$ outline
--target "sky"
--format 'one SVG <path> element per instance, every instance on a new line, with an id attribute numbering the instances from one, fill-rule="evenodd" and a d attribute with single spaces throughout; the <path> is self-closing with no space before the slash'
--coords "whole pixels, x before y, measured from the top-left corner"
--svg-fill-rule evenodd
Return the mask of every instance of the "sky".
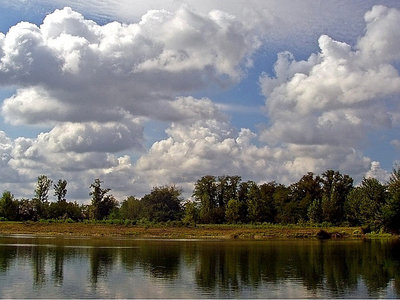
<path id="1" fill-rule="evenodd" d="M 141 197 L 156 186 L 172 184 L 182 188 L 184 197 L 190 197 L 195 181 L 205 175 L 240 175 L 243 180 L 252 180 L 258 183 L 273 181 L 285 184 L 294 183 L 309 171 L 319 175 L 330 168 L 352 176 L 357 184 L 364 177 L 374 177 L 386 183 L 393 168 L 400 164 L 400 30 L 400 1 L 377 1 L 259 0 L 181 1 L 176 0 L 120 1 L 0 0 L 0 191 L 10 190 L 17 198 L 32 198 L 38 175 L 46 175 L 54 181 L 65 178 L 68 182 L 68 199 L 83 203 L 89 201 L 89 185 L 99 177 L 120 201 L 130 195 Z"/>

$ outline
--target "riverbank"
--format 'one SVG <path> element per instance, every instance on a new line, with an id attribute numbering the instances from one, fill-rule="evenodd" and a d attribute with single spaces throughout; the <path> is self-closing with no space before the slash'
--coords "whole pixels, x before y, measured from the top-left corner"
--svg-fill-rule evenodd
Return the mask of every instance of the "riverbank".
<path id="1" fill-rule="evenodd" d="M 332 238 L 335 239 L 361 239 L 370 237 L 367 235 L 363 234 L 360 227 L 309 227 L 297 225 L 289 225 L 285 226 L 281 225 L 216 225 L 202 224 L 197 226 L 179 227 L 157 225 L 149 226 L 142 226 L 138 225 L 132 226 L 109 224 L 64 223 L 20 222 L 0 222 L 0 234 L 31 234 L 39 236 L 80 236 L 89 237 L 118 236 L 136 238 L 154 238 L 177 239 L 230 239 L 253 240 L 286 239 Z M 398 237 L 387 234 L 381 236 L 377 235 L 369 236 L 372 238 L 381 237 Z"/>

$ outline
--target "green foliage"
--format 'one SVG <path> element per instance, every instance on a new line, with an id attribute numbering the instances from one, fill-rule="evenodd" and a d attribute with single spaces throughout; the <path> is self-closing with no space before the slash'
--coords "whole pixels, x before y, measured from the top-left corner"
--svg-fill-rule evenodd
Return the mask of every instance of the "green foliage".
<path id="1" fill-rule="evenodd" d="M 360 186 L 353 189 L 348 196 L 345 203 L 345 212 L 347 220 L 349 221 L 351 225 L 367 225 L 372 227 L 375 229 L 382 224 L 382 209 L 386 201 L 387 196 L 386 187 L 377 180 L 373 178 L 364 178 Z"/>
<path id="2" fill-rule="evenodd" d="M 131 196 L 122 202 L 120 210 L 120 214 L 123 219 L 137 220 L 141 218 L 143 213 L 142 214 L 143 209 L 142 202 L 134 197 L 135 196 Z"/>
<path id="3" fill-rule="evenodd" d="M 353 188 L 353 180 L 347 175 L 342 175 L 338 171 L 328 170 L 320 176 L 316 176 L 312 173 L 307 173 L 297 182 L 289 186 L 271 182 L 258 185 L 253 181 L 241 182 L 240 176 L 204 176 L 195 183 L 193 195 L 195 201 L 182 204 L 181 191 L 173 186 L 156 187 L 141 199 L 130 197 L 123 201 L 120 209 L 117 200 L 109 193 L 111 189 L 104 189 L 100 180 L 96 178 L 90 187 L 91 205 L 81 205 L 65 201 L 67 181 L 60 179 L 54 186 L 54 194 L 57 198 L 57 202 L 48 202 L 48 192 L 52 182 L 44 175 L 39 176 L 34 199 L 15 200 L 10 192 L 4 192 L 0 202 L 0 217 L 9 220 L 35 221 L 48 219 L 52 222 L 77 221 L 110 223 L 115 224 L 138 224 L 143 226 L 166 225 L 170 227 L 173 223 L 177 226 L 201 223 L 242 223 L 251 222 L 255 224 L 289 224 L 320 226 L 329 226 L 339 224 L 359 225 L 374 231 L 383 229 L 391 231 L 400 231 L 400 169 L 395 169 L 392 174 L 387 187 L 375 179 L 364 179 L 359 187 Z"/>
<path id="4" fill-rule="evenodd" d="M 301 178 L 298 182 L 290 186 L 291 190 L 291 195 L 292 201 L 297 202 L 297 215 L 298 213 L 297 219 L 308 219 L 308 211 L 311 204 L 316 200 L 320 200 L 322 196 L 321 179 L 319 176 L 314 177 L 314 174 L 311 172 L 309 172 Z"/>
<path id="5" fill-rule="evenodd" d="M 75 202 L 57 201 L 59 202 L 54 202 L 50 203 L 48 210 L 48 217 L 54 219 L 60 219 L 64 220 L 69 219 L 76 221 L 81 220 L 83 219 L 83 215 L 81 209 L 81 207 Z"/>
<path id="6" fill-rule="evenodd" d="M 59 202 L 64 201 L 64 202 L 66 201 L 65 196 L 66 198 L 67 188 L 66 190 L 67 182 L 66 180 L 59 179 L 57 183 L 57 184 L 54 185 L 54 194 L 57 198 L 58 203 Z"/>
<path id="7" fill-rule="evenodd" d="M 99 220 L 106 218 L 110 214 L 112 210 L 118 207 L 118 201 L 111 195 L 106 194 L 111 190 L 109 188 L 105 189 L 102 188 L 100 179 L 95 179 L 94 183 L 92 183 L 90 187 L 93 190 L 89 194 L 92 198 L 92 205 L 91 214 L 93 214 L 94 219 Z"/>
<path id="8" fill-rule="evenodd" d="M 308 208 L 307 215 L 308 218 L 310 222 L 315 223 L 320 223 L 322 220 L 322 212 L 321 201 L 318 199 L 314 199 Z"/>
<path id="9" fill-rule="evenodd" d="M 44 203 L 48 201 L 48 193 L 52 183 L 52 180 L 50 179 L 45 175 L 40 175 L 37 179 L 37 184 L 35 190 L 35 199 L 37 199 L 39 203 Z"/>
<path id="10" fill-rule="evenodd" d="M 397 169 L 394 169 L 389 180 L 388 186 L 388 190 L 389 194 L 388 200 L 382 209 L 382 217 L 384 225 L 387 230 L 394 231 L 400 231 L 400 168 Z"/>
<path id="11" fill-rule="evenodd" d="M 297 211 L 295 203 L 291 201 L 290 194 L 290 188 L 280 184 L 276 186 L 276 188 L 273 194 L 274 204 L 276 208 L 277 213 L 276 218 L 276 222 L 286 224 L 293 223 L 291 224 L 297 223 L 297 219 L 296 212 Z"/>
<path id="12" fill-rule="evenodd" d="M 196 202 L 189 201 L 185 203 L 184 208 L 184 216 L 182 220 L 182 222 L 189 224 L 196 225 L 194 224 L 198 223 L 200 217 L 200 213 Z"/>
<path id="13" fill-rule="evenodd" d="M 353 179 L 347 175 L 343 175 L 337 171 L 328 170 L 321 175 L 322 191 L 322 203 L 323 219 L 328 222 L 338 224 L 344 220 L 344 204 L 348 194 L 352 190 L 353 186 Z"/>
<path id="14" fill-rule="evenodd" d="M 235 199 L 232 199 L 228 201 L 226 210 L 225 211 L 225 219 L 226 219 L 228 223 L 237 223 L 239 222 L 241 217 L 240 214 L 240 209 L 242 204 L 239 200 Z"/>
<path id="15" fill-rule="evenodd" d="M 154 187 L 151 193 L 144 196 L 141 201 L 143 205 L 144 211 L 143 215 L 147 218 L 152 221 L 159 222 L 164 222 L 170 220 L 177 220 L 181 219 L 183 210 L 181 204 L 181 191 L 173 186 L 166 186 L 162 187 Z"/>
<path id="16" fill-rule="evenodd" d="M 18 203 L 15 199 L 14 201 L 14 196 L 8 191 L 4 191 L 0 200 L 0 216 L 12 221 L 17 219 L 18 207 Z"/>

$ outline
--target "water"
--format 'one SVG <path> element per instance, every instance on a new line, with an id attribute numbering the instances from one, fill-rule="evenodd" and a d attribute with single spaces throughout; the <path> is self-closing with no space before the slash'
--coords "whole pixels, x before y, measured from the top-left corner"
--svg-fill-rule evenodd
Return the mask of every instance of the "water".
<path id="1" fill-rule="evenodd" d="M 15 235 L 11 236 L 0 236 L 0 298 L 242 298 L 334 298 L 376 298 L 380 297 L 395 298 L 400 297 L 400 243 L 396 241 L 209 241 L 135 240 L 111 238 L 92 239 L 38 238 L 27 235 Z"/>

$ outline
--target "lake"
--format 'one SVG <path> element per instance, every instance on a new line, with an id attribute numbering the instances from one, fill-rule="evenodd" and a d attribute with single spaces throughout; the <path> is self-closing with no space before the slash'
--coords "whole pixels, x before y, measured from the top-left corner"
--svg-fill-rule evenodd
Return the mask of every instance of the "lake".
<path id="1" fill-rule="evenodd" d="M 361 241 L 329 241 L 307 240 L 277 241 L 147 240 L 138 240 L 115 238 L 40 238 L 29 235 L 0 236 L 0 298 L 242 298 L 334 298 L 375 298 L 380 297 L 395 298 L 400 296 L 400 245 L 398 241 L 379 240 Z"/>

